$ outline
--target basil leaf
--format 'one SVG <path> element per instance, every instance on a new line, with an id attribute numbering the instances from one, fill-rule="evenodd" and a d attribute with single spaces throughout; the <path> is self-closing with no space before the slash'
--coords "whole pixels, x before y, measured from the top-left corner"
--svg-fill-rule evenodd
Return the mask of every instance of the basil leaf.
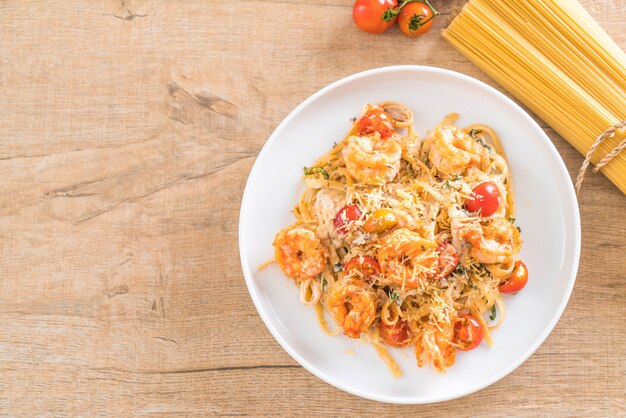
<path id="1" fill-rule="evenodd" d="M 304 176 L 320 173 L 323 175 L 324 179 L 328 180 L 329 179 L 329 175 L 324 167 L 304 167 Z"/>

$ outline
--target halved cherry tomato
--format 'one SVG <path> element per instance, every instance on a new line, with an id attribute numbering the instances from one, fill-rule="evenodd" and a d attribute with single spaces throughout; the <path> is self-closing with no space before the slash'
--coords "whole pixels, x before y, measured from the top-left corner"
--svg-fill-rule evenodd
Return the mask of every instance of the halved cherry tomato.
<path id="1" fill-rule="evenodd" d="M 371 106 L 369 110 L 365 113 L 357 123 L 357 127 L 359 135 L 368 135 L 377 132 L 381 135 L 381 138 L 388 138 L 393 134 L 394 130 L 391 116 L 379 107 L 377 106 Z"/>
<path id="2" fill-rule="evenodd" d="M 373 257 L 369 256 L 356 256 L 347 261 L 344 265 L 344 270 L 347 274 L 351 274 L 355 273 L 365 278 L 369 278 L 380 274 L 380 267 L 378 262 Z"/>
<path id="3" fill-rule="evenodd" d="M 439 263 L 439 271 L 437 275 L 438 278 L 444 278 L 454 271 L 459 262 L 458 254 L 455 248 L 449 242 L 443 241 L 438 244 L 437 250 L 439 254 L 438 265 Z"/>
<path id="4" fill-rule="evenodd" d="M 382 33 L 389 29 L 395 22 L 398 18 L 395 18 L 387 22 L 382 19 L 382 15 L 386 10 L 395 8 L 398 4 L 397 0 L 357 0 L 353 7 L 353 19 L 358 28 L 368 33 L 375 34 Z"/>
<path id="5" fill-rule="evenodd" d="M 429 6 L 424 3 L 418 2 L 406 4 L 399 13 L 398 22 L 400 29 L 406 36 L 415 37 L 419 36 L 427 32 L 431 28 L 433 21 L 433 12 Z"/>
<path id="6" fill-rule="evenodd" d="M 515 293 L 521 290 L 526 284 L 528 280 L 528 271 L 526 266 L 521 260 L 517 260 L 515 264 L 512 272 L 507 281 L 500 285 L 499 289 L 501 293 Z"/>
<path id="7" fill-rule="evenodd" d="M 398 222 L 398 219 L 396 215 L 392 210 L 383 208 L 375 211 L 370 215 L 368 217 L 363 226 L 364 231 L 370 233 L 374 232 L 379 233 L 383 232 L 396 226 Z"/>
<path id="8" fill-rule="evenodd" d="M 347 231 L 348 225 L 361 217 L 361 211 L 357 205 L 351 204 L 345 206 L 337 212 L 336 216 L 334 220 L 334 225 L 338 233 L 345 234 Z"/>
<path id="9" fill-rule="evenodd" d="M 492 182 L 484 182 L 473 188 L 472 192 L 473 198 L 468 199 L 466 202 L 466 208 L 471 212 L 477 213 L 484 217 L 490 216 L 497 211 L 499 204 L 500 194 L 496 185 Z"/>
<path id="10" fill-rule="evenodd" d="M 455 336 L 455 342 L 460 346 L 459 349 L 463 351 L 468 351 L 478 347 L 484 336 L 484 331 L 477 319 L 474 316 L 467 314 L 460 316 L 454 326 Z"/>
<path id="11" fill-rule="evenodd" d="M 411 342 L 411 332 L 407 322 L 399 319 L 394 325 L 387 325 L 381 319 L 379 322 L 379 335 L 384 342 L 389 345 L 395 347 L 403 347 L 407 345 Z"/>

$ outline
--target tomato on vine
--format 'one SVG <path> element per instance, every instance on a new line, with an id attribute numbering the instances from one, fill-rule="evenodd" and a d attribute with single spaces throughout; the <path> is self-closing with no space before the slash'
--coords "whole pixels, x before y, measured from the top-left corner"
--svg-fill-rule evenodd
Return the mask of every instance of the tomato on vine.
<path id="1" fill-rule="evenodd" d="M 424 3 L 411 3 L 404 7 L 401 11 L 398 18 L 398 24 L 404 35 L 411 37 L 417 37 L 427 32 L 431 28 L 434 15 L 433 13 L 433 9 Z"/>
<path id="2" fill-rule="evenodd" d="M 439 14 L 427 0 L 404 0 L 399 6 L 393 9 L 386 10 L 383 14 L 382 19 L 387 22 L 397 19 L 400 29 L 406 36 L 415 37 L 419 36 L 431 29 L 433 17 Z"/>
<path id="3" fill-rule="evenodd" d="M 397 0 L 356 0 L 353 9 L 353 19 L 358 28 L 368 33 L 377 34 L 382 33 L 389 29 L 394 24 L 398 17 L 396 17 L 385 20 L 382 17 L 387 10 L 393 10 L 398 4 Z"/>

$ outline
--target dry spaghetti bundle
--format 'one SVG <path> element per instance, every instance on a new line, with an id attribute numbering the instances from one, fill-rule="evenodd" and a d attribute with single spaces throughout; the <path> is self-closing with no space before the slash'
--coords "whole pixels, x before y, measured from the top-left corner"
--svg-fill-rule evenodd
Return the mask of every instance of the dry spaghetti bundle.
<path id="1" fill-rule="evenodd" d="M 461 12 L 443 32 L 443 37 L 462 53 L 546 122 L 582 153 L 586 154 L 596 139 L 606 131 L 626 118 L 626 55 L 576 0 L 470 0 Z M 615 155 L 602 169 L 603 173 L 626 194 L 626 151 Z M 615 129 L 598 147 L 590 158 L 594 164 L 624 143 L 626 132 L 622 129 Z"/>

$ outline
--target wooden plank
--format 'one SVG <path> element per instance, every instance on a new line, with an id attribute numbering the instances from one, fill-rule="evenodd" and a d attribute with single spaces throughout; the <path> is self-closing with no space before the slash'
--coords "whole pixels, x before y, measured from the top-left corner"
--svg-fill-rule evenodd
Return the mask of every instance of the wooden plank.
<path id="1" fill-rule="evenodd" d="M 69 416 L 76 415 L 383 415 L 431 416 L 437 414 L 488 416 L 519 415 L 624 416 L 626 342 L 620 331 L 625 315 L 625 197 L 601 175 L 588 175 L 580 202 L 583 230 L 582 267 L 567 311 L 548 340 L 523 366 L 497 384 L 466 398 L 430 406 L 391 406 L 363 400 L 334 389 L 298 366 L 271 337 L 252 305 L 239 267 L 237 228 L 240 201 L 248 171 L 269 134 L 293 107 L 316 90 L 341 77 L 370 68 L 395 64 L 423 64 L 453 69 L 494 85 L 488 78 L 445 43 L 437 33 L 463 1 L 434 2 L 444 15 L 436 20 L 434 30 L 419 40 L 403 38 L 396 29 L 377 37 L 356 31 L 351 20 L 351 1 L 246 0 L 237 2 L 199 1 L 125 1 L 91 2 L 50 0 L 45 2 L 0 2 L 0 232 L 0 414 Z M 583 1 L 585 5 L 622 47 L 626 46 L 624 1 Z M 547 129 L 573 176 L 583 158 L 551 129 Z"/>

